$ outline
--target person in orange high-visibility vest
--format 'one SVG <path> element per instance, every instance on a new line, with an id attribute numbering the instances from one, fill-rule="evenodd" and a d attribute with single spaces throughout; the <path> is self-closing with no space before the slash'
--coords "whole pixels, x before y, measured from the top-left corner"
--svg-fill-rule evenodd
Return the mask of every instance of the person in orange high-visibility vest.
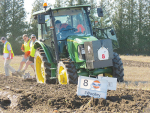
<path id="1" fill-rule="evenodd" d="M 20 75 L 23 75 L 24 73 L 27 69 L 29 65 L 31 65 L 32 63 L 34 63 L 34 55 L 35 55 L 35 51 L 37 50 L 34 48 L 34 45 L 37 40 L 36 37 L 34 34 L 31 35 L 31 40 L 32 40 L 31 44 L 30 44 L 30 54 L 29 54 L 29 58 L 28 61 L 26 62 L 25 66 L 22 71 L 19 72 Z M 35 72 L 35 70 L 34 67 L 33 68 Z M 34 66 L 34 65 L 33 66 Z"/>
<path id="2" fill-rule="evenodd" d="M 84 33 L 85 29 L 82 24 L 79 23 L 81 23 L 79 19 L 78 18 L 78 23 L 77 27 L 78 31 L 76 32 L 79 32 Z"/>
<path id="3" fill-rule="evenodd" d="M 21 62 L 20 61 L 20 65 L 19 68 L 17 72 L 20 72 L 23 67 L 24 64 L 28 61 L 30 53 L 30 45 L 32 41 L 30 40 L 32 39 L 29 39 L 27 34 L 24 34 L 22 38 L 23 38 L 24 42 L 24 43 L 21 48 L 21 49 L 24 53 L 24 55 Z M 34 63 L 32 63 L 30 64 L 34 71 Z"/>
<path id="4" fill-rule="evenodd" d="M 85 29 L 82 24 L 78 24 L 77 29 L 79 30 L 76 32 L 80 32 L 84 33 Z"/>
<path id="5" fill-rule="evenodd" d="M 14 55 L 11 45 L 4 36 L 3 38 L 2 36 L 1 41 L 3 43 L 4 43 L 3 53 L 4 65 L 5 72 L 5 76 L 9 76 L 9 69 L 12 73 L 12 75 L 16 75 L 17 74 L 14 68 L 10 66 L 10 63 L 14 56 Z"/>

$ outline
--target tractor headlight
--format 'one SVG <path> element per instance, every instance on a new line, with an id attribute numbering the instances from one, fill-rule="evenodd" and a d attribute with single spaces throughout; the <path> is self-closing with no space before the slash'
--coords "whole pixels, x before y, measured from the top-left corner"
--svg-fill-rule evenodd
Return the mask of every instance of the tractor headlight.
<path id="1" fill-rule="evenodd" d="M 78 55 L 79 59 L 85 60 L 85 53 L 84 44 L 80 45 L 78 45 Z"/>

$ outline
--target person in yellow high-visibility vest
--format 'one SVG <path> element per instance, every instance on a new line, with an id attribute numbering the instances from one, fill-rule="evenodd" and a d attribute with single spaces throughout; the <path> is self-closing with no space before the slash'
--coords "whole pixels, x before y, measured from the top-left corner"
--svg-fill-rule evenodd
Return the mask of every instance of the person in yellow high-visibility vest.
<path id="1" fill-rule="evenodd" d="M 31 41 L 30 50 L 30 55 L 28 60 L 25 65 L 25 66 L 22 71 L 19 72 L 20 76 L 21 74 L 22 76 L 27 69 L 30 64 L 34 63 L 34 57 L 36 49 L 35 50 L 34 45 L 37 40 L 35 35 L 33 33 L 31 36 L 32 43 Z M 36 70 L 34 69 L 33 67 L 34 71 Z M 34 65 L 33 64 L 33 66 L 34 66 Z"/>
<path id="2" fill-rule="evenodd" d="M 3 43 L 4 43 L 3 53 L 4 65 L 5 72 L 5 76 L 9 76 L 9 69 L 12 73 L 12 75 L 16 75 L 17 74 L 14 68 L 9 65 L 11 61 L 12 58 L 13 60 L 14 55 L 11 45 L 4 36 L 3 38 L 2 36 L 1 41 Z"/>
<path id="3" fill-rule="evenodd" d="M 19 73 L 23 67 L 24 64 L 28 61 L 30 53 L 30 45 L 32 41 L 30 40 L 32 39 L 29 39 L 27 34 L 24 34 L 22 38 L 23 38 L 24 42 L 23 47 L 21 47 L 21 49 L 24 53 L 24 55 L 21 62 L 20 61 L 20 65 L 18 71 Z M 34 63 L 32 63 L 30 64 L 34 71 Z"/>

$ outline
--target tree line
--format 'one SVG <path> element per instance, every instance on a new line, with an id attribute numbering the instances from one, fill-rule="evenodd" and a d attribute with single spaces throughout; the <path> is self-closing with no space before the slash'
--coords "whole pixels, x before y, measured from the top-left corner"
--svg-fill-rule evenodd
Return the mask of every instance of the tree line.
<path id="1" fill-rule="evenodd" d="M 54 5 L 50 4 L 48 4 L 48 6 L 53 7 L 61 7 L 77 5 L 82 5 L 91 4 L 92 7 L 101 6 L 105 7 L 109 14 L 112 19 L 116 32 L 119 44 L 120 47 L 116 50 L 119 54 L 133 54 L 140 55 L 138 54 L 146 55 L 150 55 L 150 1 L 148 0 L 101 0 L 98 2 L 95 0 L 55 0 L 55 4 Z M 25 12 L 24 5 L 24 0 L 0 0 L 0 21 L 1 19 L 0 26 L 0 37 L 4 36 L 8 38 L 8 42 L 9 40 L 12 44 L 12 47 L 14 51 L 14 53 L 18 55 L 22 54 L 23 53 L 19 50 L 23 42 L 22 37 L 23 34 L 28 34 L 28 37 L 29 36 L 34 33 L 37 37 L 38 35 L 37 22 L 38 21 L 33 18 L 32 14 L 36 11 L 42 10 L 43 8 L 43 3 L 47 1 L 45 0 L 35 0 L 35 1 L 32 6 L 31 17 L 29 22 L 25 21 L 27 17 L 27 12 Z M 2 42 L 0 45 L 0 52 L 2 55 Z"/>

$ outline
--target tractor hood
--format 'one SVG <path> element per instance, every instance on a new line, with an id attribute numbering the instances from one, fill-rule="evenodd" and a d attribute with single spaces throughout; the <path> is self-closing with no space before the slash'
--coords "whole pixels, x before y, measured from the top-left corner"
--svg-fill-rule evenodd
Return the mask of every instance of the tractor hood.
<path id="1" fill-rule="evenodd" d="M 80 58 L 80 56 L 81 55 L 77 54 L 82 52 L 79 52 L 81 47 L 79 46 L 82 46 L 83 47 L 85 42 L 88 42 L 97 41 L 98 39 L 90 35 L 85 35 L 87 36 L 83 35 L 75 35 L 73 36 L 69 36 L 67 40 L 67 42 L 68 52 L 71 59 L 76 62 L 82 62 L 86 60 L 84 58 Z"/>
<path id="2" fill-rule="evenodd" d="M 73 36 L 69 36 L 67 40 L 67 42 L 71 42 L 79 44 L 84 44 L 84 42 L 94 41 L 98 40 L 98 39 L 92 36 L 82 36 L 84 35 L 78 36 L 80 35 L 76 36 L 77 35 Z"/>

